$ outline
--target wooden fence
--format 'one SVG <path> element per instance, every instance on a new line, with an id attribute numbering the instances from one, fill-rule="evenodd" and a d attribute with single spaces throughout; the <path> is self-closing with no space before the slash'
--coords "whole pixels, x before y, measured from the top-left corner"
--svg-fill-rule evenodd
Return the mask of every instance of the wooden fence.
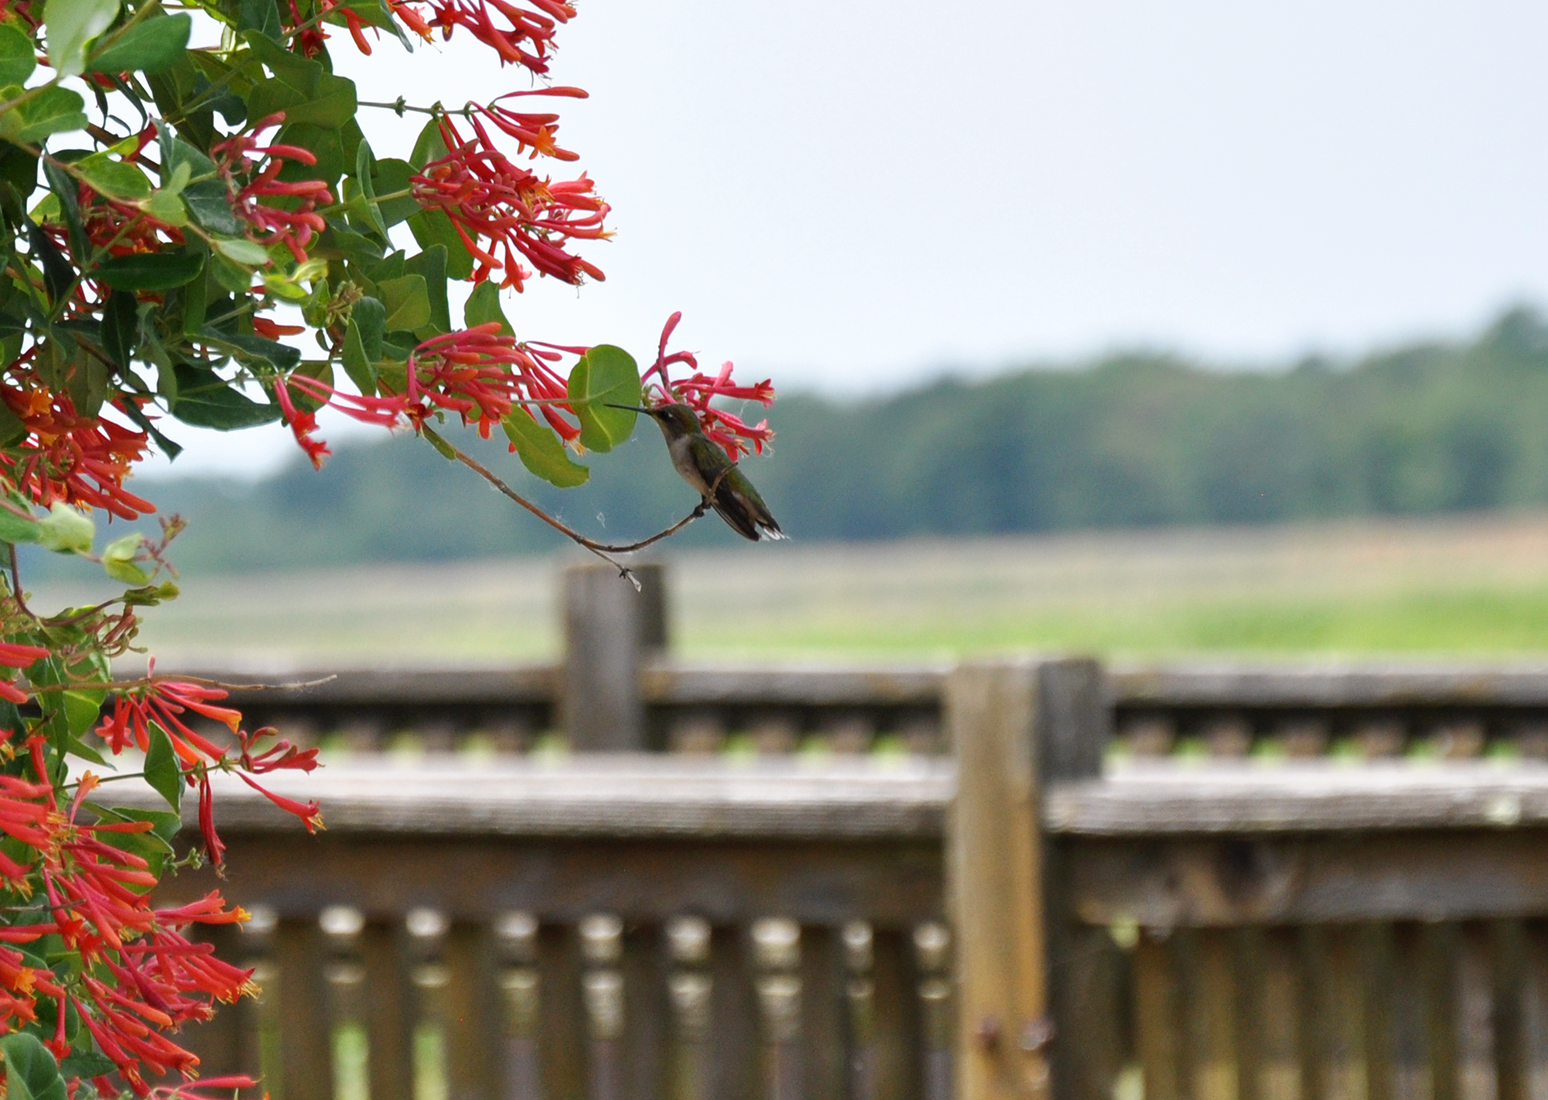
<path id="1" fill-rule="evenodd" d="M 1050 1097 L 1075 1100 L 1548 1100 L 1548 766 L 1548 673 L 1526 669 L 1103 669 L 1089 661 L 1018 661 L 906 669 L 723 670 L 674 664 L 660 647 L 666 633 L 590 592 L 599 629 L 572 618 L 567 661 L 557 669 L 352 672 L 308 692 L 256 693 L 241 701 L 259 718 L 334 749 L 329 767 L 282 789 L 323 799 L 329 831 L 309 838 L 246 790 L 225 790 L 219 803 L 232 871 L 223 889 L 256 914 L 247 931 L 223 935 L 221 950 L 257 967 L 264 996 L 227 1011 L 195 1037 L 208 1071 L 261 1071 L 275 1100 L 479 1100 L 659 1098 Z M 213 881 L 195 874 L 171 886 L 189 895 Z M 631 677 L 587 667 L 628 661 Z"/>

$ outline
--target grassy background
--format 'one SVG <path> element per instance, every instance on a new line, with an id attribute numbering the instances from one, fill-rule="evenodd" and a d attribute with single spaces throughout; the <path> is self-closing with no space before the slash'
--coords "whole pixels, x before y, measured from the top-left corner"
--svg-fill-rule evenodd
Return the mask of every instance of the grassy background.
<path id="1" fill-rule="evenodd" d="M 927 658 L 1016 650 L 1075 650 L 1122 658 L 1218 655 L 1317 657 L 1393 655 L 1490 658 L 1548 656 L 1548 514 L 1395 521 L 831 545 L 765 545 L 668 555 L 674 649 L 700 659 Z M 558 654 L 556 580 L 566 556 L 451 564 L 378 566 L 322 571 L 185 578 L 183 599 L 148 613 L 144 641 L 164 660 L 187 664 L 406 661 L 443 663 L 531 661 Z M 36 593 L 44 606 L 80 602 L 91 594 L 85 585 L 55 584 Z"/>

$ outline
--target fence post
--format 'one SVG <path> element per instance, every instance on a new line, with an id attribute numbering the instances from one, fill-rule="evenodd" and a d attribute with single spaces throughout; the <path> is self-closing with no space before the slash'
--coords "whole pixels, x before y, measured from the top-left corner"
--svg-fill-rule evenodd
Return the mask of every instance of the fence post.
<path id="1" fill-rule="evenodd" d="M 642 585 L 639 592 L 611 566 L 600 563 L 567 567 L 563 579 L 563 611 L 566 643 L 558 721 L 575 751 L 638 751 L 646 748 L 645 711 L 639 688 L 640 663 L 644 654 L 667 647 L 664 568 L 656 562 L 630 566 Z"/>
<path id="2" fill-rule="evenodd" d="M 959 766 L 958 792 L 950 815 L 947 855 L 948 908 L 956 928 L 958 984 L 957 1095 L 963 1100 L 1047 1100 L 1053 1090 L 1054 1006 L 1058 976 L 1049 964 L 1059 956 L 1063 921 L 1040 823 L 1042 786 L 1049 781 L 1099 774 L 1109 723 L 1101 666 L 1089 659 L 967 663 L 949 675 L 945 697 L 946 719 Z"/>

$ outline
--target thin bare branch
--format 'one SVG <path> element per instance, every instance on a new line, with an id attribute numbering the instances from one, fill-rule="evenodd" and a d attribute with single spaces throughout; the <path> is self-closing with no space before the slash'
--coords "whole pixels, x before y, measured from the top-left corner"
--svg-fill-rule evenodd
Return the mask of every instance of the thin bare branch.
<path id="1" fill-rule="evenodd" d="M 710 487 L 710 491 L 690 513 L 671 526 L 647 538 L 628 544 L 606 544 L 586 537 L 513 490 L 493 472 L 430 428 L 426 425 L 420 429 L 435 444 L 477 473 L 504 495 L 580 546 L 619 569 L 621 576 L 630 580 L 638 589 L 639 583 L 627 565 L 617 560 L 610 555 L 635 552 L 673 535 L 705 514 L 721 481 L 730 470 L 723 470 Z"/>

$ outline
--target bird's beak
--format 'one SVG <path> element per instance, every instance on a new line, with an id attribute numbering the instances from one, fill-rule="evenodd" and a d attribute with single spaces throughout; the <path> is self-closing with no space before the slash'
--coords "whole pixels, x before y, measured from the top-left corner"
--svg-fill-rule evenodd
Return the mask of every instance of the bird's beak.
<path id="1" fill-rule="evenodd" d="M 638 413 L 653 414 L 653 410 L 649 408 L 612 403 L 604 403 L 609 407 L 638 412 Z"/>

